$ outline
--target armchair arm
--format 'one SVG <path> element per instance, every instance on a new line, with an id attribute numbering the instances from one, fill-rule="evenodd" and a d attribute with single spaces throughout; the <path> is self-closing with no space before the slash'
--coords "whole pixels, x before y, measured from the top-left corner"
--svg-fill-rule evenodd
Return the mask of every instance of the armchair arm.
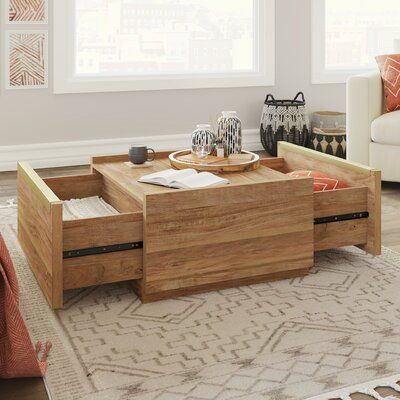
<path id="1" fill-rule="evenodd" d="M 369 165 L 369 146 L 371 142 L 371 123 L 383 113 L 383 86 L 381 77 L 378 71 L 361 75 L 350 77 L 347 82 L 347 158 L 351 161 L 357 162 L 365 165 Z"/>

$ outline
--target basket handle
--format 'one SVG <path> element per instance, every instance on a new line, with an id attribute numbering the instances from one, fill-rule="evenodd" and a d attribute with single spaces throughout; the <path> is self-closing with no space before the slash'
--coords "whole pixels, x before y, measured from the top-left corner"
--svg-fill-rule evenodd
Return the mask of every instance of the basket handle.
<path id="1" fill-rule="evenodd" d="M 265 102 L 271 101 L 270 100 L 270 98 L 272 102 L 276 103 L 276 101 L 273 95 L 272 94 L 268 94 L 266 97 Z"/>
<path id="2" fill-rule="evenodd" d="M 303 92 L 301 92 L 297 93 L 297 94 L 293 100 L 293 102 L 296 102 L 297 101 L 299 97 L 301 97 L 301 101 L 304 102 L 305 102 L 305 97 Z"/>

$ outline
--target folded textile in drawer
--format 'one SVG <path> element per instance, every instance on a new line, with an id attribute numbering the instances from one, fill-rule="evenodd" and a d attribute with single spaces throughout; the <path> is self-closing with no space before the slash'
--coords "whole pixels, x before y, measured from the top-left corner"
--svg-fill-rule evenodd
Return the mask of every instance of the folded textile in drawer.
<path id="1" fill-rule="evenodd" d="M 107 216 L 118 215 L 119 213 L 116 209 L 109 204 L 100 197 L 98 196 L 87 197 L 87 198 L 67 200 L 63 201 L 63 221 L 68 221 L 80 219 L 91 218 L 103 217 Z"/>

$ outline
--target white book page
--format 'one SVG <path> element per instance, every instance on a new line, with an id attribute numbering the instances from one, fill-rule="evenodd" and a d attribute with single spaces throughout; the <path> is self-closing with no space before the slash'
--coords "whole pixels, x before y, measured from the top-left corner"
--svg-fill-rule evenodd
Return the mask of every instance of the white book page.
<path id="1" fill-rule="evenodd" d="M 197 175 L 197 171 L 193 169 L 177 170 L 171 169 L 166 170 L 142 176 L 138 181 L 142 183 L 146 183 L 155 184 L 166 186 L 170 186 L 171 182 L 172 182 L 178 179 L 181 179 L 195 175 Z"/>
<path id="2" fill-rule="evenodd" d="M 211 173 L 207 172 L 203 172 L 196 175 L 189 176 L 175 180 L 169 185 L 174 188 L 183 188 L 187 189 L 196 188 L 201 188 L 212 187 L 227 184 L 230 182 L 226 179 L 221 178 Z"/>

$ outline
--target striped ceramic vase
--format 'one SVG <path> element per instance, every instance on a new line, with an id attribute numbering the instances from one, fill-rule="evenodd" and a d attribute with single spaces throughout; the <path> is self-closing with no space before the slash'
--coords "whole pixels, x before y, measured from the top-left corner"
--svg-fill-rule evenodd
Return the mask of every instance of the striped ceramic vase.
<path id="1" fill-rule="evenodd" d="M 242 124 L 235 111 L 224 111 L 221 116 L 218 120 L 218 139 L 222 140 L 224 145 L 226 155 L 235 154 L 241 154 L 242 150 Z"/>

